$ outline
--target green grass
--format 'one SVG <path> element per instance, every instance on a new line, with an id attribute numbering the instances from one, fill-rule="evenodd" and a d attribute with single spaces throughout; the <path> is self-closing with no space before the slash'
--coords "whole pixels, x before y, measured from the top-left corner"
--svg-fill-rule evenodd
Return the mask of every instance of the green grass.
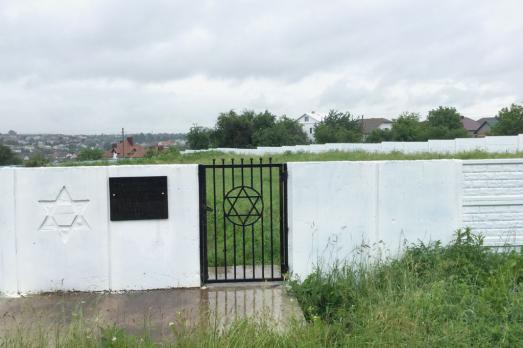
<path id="1" fill-rule="evenodd" d="M 174 326 L 174 340 L 160 344 L 146 336 L 140 337 L 129 335 L 119 328 L 92 328 L 78 323 L 65 328 L 62 336 L 22 330 L 0 340 L 0 347 L 45 347 L 49 341 L 49 335 L 61 347 L 156 347 L 160 346 L 181 347 L 357 347 L 365 346 L 392 347 L 513 347 L 523 346 L 523 254 L 518 251 L 499 253 L 483 247 L 481 238 L 466 231 L 458 231 L 454 242 L 447 246 L 436 243 L 426 245 L 421 243 L 409 247 L 401 258 L 372 265 L 344 265 L 328 271 L 318 270 L 302 282 L 292 281 L 287 284 L 300 303 L 307 320 L 305 324 L 292 323 L 283 331 L 262 320 L 237 321 L 230 328 L 220 331 L 208 326 L 186 327 Z"/>
<path id="2" fill-rule="evenodd" d="M 513 158 L 523 158 L 523 152 L 515 153 L 490 153 L 482 151 L 477 151 L 463 152 L 455 154 L 433 153 L 405 154 L 401 152 L 394 152 L 383 154 L 360 151 L 345 152 L 341 151 L 331 151 L 326 153 L 314 154 L 301 152 L 299 153 L 289 153 L 261 156 L 266 163 L 271 156 L 274 163 L 299 162 L 306 161 L 363 161 L 386 160 L 418 160 L 441 159 L 490 159 Z M 259 157 L 234 155 L 215 151 L 187 154 L 183 155 L 175 151 L 172 151 L 149 158 L 137 159 L 122 159 L 117 162 L 106 161 L 84 162 L 64 162 L 57 165 L 61 166 L 96 165 L 160 164 L 178 163 L 181 164 L 211 164 L 213 159 L 221 160 L 222 158 L 228 161 L 234 158 L 237 163 L 242 158 L 249 159 L 253 157 L 255 162 L 259 160 Z"/>
<path id="3" fill-rule="evenodd" d="M 243 172 L 243 184 L 241 169 L 234 169 L 234 183 L 231 168 L 213 170 L 209 168 L 206 172 L 206 194 L 208 210 L 207 217 L 208 265 L 212 267 L 228 265 L 243 265 L 245 260 L 245 265 L 280 264 L 280 237 L 281 233 L 280 222 L 280 191 L 279 168 L 255 168 L 251 169 L 245 168 Z M 231 200 L 223 198 L 230 197 L 235 204 L 236 211 L 241 214 L 249 213 L 251 206 L 250 201 L 243 199 L 234 201 L 233 197 L 239 190 L 234 188 L 243 185 L 253 188 L 249 193 L 256 195 L 255 191 L 262 196 L 260 201 L 253 200 L 262 217 L 257 220 L 254 216 L 246 221 L 248 226 L 242 227 L 238 217 L 225 218 L 224 213 L 231 209 Z M 239 224 L 234 226 L 233 221 Z M 253 210 L 252 215 L 257 214 Z M 225 254 L 227 259 L 225 264 Z"/>

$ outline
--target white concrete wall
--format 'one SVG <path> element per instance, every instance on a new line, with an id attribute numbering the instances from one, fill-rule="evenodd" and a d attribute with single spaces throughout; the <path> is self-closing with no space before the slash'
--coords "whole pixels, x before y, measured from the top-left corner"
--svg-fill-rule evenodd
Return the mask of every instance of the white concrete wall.
<path id="1" fill-rule="evenodd" d="M 294 274 L 303 278 L 313 270 L 314 265 L 328 266 L 339 260 L 356 260 L 362 255 L 386 257 L 396 255 L 406 242 L 437 240 L 449 241 L 454 231 L 461 225 L 461 160 L 440 160 L 433 161 L 329 162 L 289 163 L 289 263 Z"/>
<path id="2" fill-rule="evenodd" d="M 87 291 L 145 289 L 200 286 L 198 184 L 197 165 L 154 165 L 146 166 L 78 167 L 54 168 L 0 168 L 0 193 L 3 198 L 0 202 L 0 291 L 7 294 L 74 290 Z M 108 178 L 116 176 L 168 176 L 169 219 L 161 220 L 127 221 L 111 222 L 109 216 Z M 64 220 L 67 226 L 71 208 L 78 218 L 71 226 L 59 227 L 48 216 Z"/>
<path id="3" fill-rule="evenodd" d="M 149 165 L 133 166 L 48 168 L 0 168 L 0 293 L 13 294 L 63 290 L 126 290 L 200 286 L 199 249 L 198 173 L 196 165 Z M 490 246 L 523 245 L 523 159 L 470 161 L 450 160 L 416 161 L 322 162 L 288 163 L 289 177 L 289 259 L 291 271 L 302 278 L 309 274 L 315 265 L 328 266 L 338 261 L 395 256 L 406 243 L 433 240 L 449 241 L 456 229 L 467 227 L 485 235 L 485 243 Z M 160 176 L 168 176 L 169 219 L 159 220 L 110 222 L 108 178 L 120 176 Z M 50 216 L 63 220 L 69 216 L 68 208 L 79 218 L 67 228 L 55 226 L 46 219 Z"/>
<path id="4" fill-rule="evenodd" d="M 299 152 L 319 153 L 331 151 L 362 151 L 382 153 L 389 153 L 393 151 L 398 151 L 406 153 L 421 153 L 425 152 L 434 153 L 448 153 L 450 154 L 478 150 L 500 153 L 511 153 L 523 151 L 523 134 L 516 136 L 496 136 L 480 138 L 467 138 L 448 140 L 430 140 L 426 142 L 393 142 L 371 143 L 354 143 L 320 144 L 274 147 L 260 147 L 252 149 L 219 148 L 207 150 L 188 150 L 181 152 L 187 154 L 198 152 L 210 151 L 210 150 L 243 155 L 256 156 L 261 156 L 271 154 L 279 154 L 289 151 L 294 153 Z"/>

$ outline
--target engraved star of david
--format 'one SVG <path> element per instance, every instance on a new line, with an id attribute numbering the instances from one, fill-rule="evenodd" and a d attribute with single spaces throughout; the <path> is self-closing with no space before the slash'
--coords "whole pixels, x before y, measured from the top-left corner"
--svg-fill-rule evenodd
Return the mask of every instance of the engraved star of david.
<path id="1" fill-rule="evenodd" d="M 226 218 L 235 225 L 244 226 L 248 226 L 253 224 L 261 218 L 263 210 L 263 203 L 260 193 L 251 187 L 243 186 L 232 188 L 226 195 L 224 202 L 224 210 Z"/>
<path id="2" fill-rule="evenodd" d="M 63 186 L 54 200 L 41 200 L 37 201 L 45 208 L 46 215 L 39 228 L 39 231 L 50 231 L 59 232 L 63 242 L 66 243 L 68 239 L 69 232 L 73 230 L 78 231 L 90 230 L 90 227 L 83 215 L 89 202 L 89 199 L 77 200 L 73 200 L 65 186 Z"/>

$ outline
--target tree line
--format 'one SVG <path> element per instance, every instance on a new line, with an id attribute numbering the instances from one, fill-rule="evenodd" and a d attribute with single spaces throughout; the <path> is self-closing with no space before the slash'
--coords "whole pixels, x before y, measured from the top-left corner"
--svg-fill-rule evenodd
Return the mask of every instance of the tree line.
<path id="1" fill-rule="evenodd" d="M 428 112 L 426 119 L 422 121 L 420 114 L 409 112 L 402 113 L 392 121 L 392 128 L 388 130 L 376 129 L 367 135 L 363 134 L 361 118 L 355 116 L 349 112 L 344 112 L 333 110 L 320 122 L 314 128 L 315 143 L 360 142 L 406 141 L 425 141 L 429 139 L 451 139 L 470 136 L 462 126 L 460 113 L 453 107 L 439 107 Z M 238 113 L 233 110 L 220 114 L 214 127 L 208 128 L 194 125 L 187 135 L 188 146 L 192 149 L 203 149 L 219 147 L 252 148 L 259 146 L 273 146 L 300 145 L 310 143 L 308 136 L 298 122 L 285 116 L 277 116 L 267 111 L 259 113 L 248 110 Z M 497 122 L 490 131 L 490 135 L 512 135 L 523 134 L 523 105 L 513 104 L 500 110 L 496 117 Z M 22 160 L 7 146 L 0 144 L 0 165 L 22 164 Z M 102 150 L 88 149 L 79 153 L 79 159 L 84 160 L 100 159 Z M 42 155 L 37 154 L 24 164 L 29 166 L 36 165 L 45 160 Z"/>
<path id="2" fill-rule="evenodd" d="M 375 129 L 369 134 L 364 134 L 362 127 L 362 118 L 345 111 L 331 110 L 327 116 L 314 126 L 314 135 L 315 143 L 349 143 L 366 142 L 373 143 L 387 141 L 425 141 L 429 139 L 450 139 L 471 137 L 461 122 L 462 115 L 453 107 L 441 106 L 428 112 L 426 119 L 422 121 L 420 113 L 404 112 L 393 120 L 391 129 Z M 253 148 L 259 146 L 274 146 L 299 145 L 311 143 L 309 139 L 298 122 L 285 116 L 278 117 L 268 111 L 259 113 L 249 110 L 238 113 L 233 110 L 220 114 L 214 127 L 210 128 L 194 125 L 190 130 L 187 136 L 188 147 L 192 149 L 223 148 Z M 513 135 L 523 133 L 523 105 L 513 104 L 500 110 L 496 116 L 497 122 L 491 130 L 490 135 Z"/>
<path id="3" fill-rule="evenodd" d="M 421 121 L 419 113 L 406 112 L 401 114 L 393 121 L 391 129 L 376 129 L 371 132 L 366 139 L 367 142 L 398 141 L 425 141 L 429 139 L 446 139 L 465 138 L 470 136 L 468 132 L 463 126 L 461 120 L 461 116 L 455 108 L 451 107 L 441 107 L 429 111 L 425 121 Z"/>

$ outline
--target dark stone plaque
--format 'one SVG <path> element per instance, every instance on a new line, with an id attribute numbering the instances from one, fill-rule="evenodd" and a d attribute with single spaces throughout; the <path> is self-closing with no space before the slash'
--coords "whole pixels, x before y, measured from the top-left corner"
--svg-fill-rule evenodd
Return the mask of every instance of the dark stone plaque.
<path id="1" fill-rule="evenodd" d="M 110 198 L 110 221 L 138 220 L 161 219 L 168 219 L 168 213 L 167 176 L 152 176 L 150 177 L 115 177 L 109 178 Z"/>

